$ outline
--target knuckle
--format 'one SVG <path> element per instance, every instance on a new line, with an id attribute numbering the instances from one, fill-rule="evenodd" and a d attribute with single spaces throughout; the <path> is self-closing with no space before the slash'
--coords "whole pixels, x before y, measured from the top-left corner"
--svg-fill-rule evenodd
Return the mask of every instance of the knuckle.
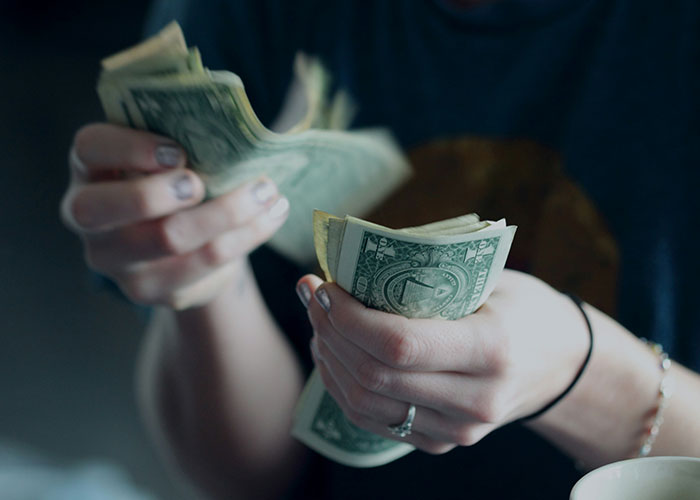
<path id="1" fill-rule="evenodd" d="M 163 219 L 155 224 L 154 239 L 156 247 L 161 253 L 169 255 L 175 255 L 183 253 L 187 238 L 181 220 L 176 216 L 171 216 Z"/>
<path id="2" fill-rule="evenodd" d="M 454 435 L 454 442 L 461 446 L 471 446 L 477 443 L 480 439 L 480 438 L 471 426 L 465 426 L 457 429 Z"/>
<path id="3" fill-rule="evenodd" d="M 214 268 L 217 268 L 227 263 L 232 259 L 233 255 L 230 243 L 227 238 L 217 238 L 204 245 L 200 250 L 201 256 L 206 266 Z"/>
<path id="4" fill-rule="evenodd" d="M 388 331 L 386 337 L 384 348 L 384 358 L 390 366 L 400 369 L 409 369 L 415 365 L 418 357 L 418 347 L 415 338 L 410 332 L 407 324 L 407 320 L 399 321 L 400 327 Z"/>
<path id="5" fill-rule="evenodd" d="M 149 280 L 144 279 L 139 275 L 120 278 L 120 286 L 125 295 L 133 302 L 140 304 L 149 304 L 157 301 L 154 295 L 154 288 L 149 285 Z"/>
<path id="6" fill-rule="evenodd" d="M 387 389 L 388 385 L 388 372 L 379 367 L 377 363 L 369 359 L 368 359 L 361 362 L 357 367 L 357 378 L 360 384 L 367 389 L 374 392 L 381 392 Z"/>
<path id="7" fill-rule="evenodd" d="M 496 399 L 492 395 L 482 397 L 477 400 L 471 410 L 471 414 L 478 422 L 487 423 L 497 423 L 500 419 L 502 413 Z"/>
<path id="8" fill-rule="evenodd" d="M 219 213 L 221 213 L 224 220 L 224 226 L 229 229 L 237 228 L 244 224 L 247 220 L 245 215 L 246 211 L 246 207 L 243 198 L 239 192 L 239 190 L 234 190 L 234 191 L 225 195 L 220 197 L 216 202 L 220 207 Z"/>
<path id="9" fill-rule="evenodd" d="M 89 230 L 97 228 L 97 223 L 94 216 L 94 210 L 86 196 L 81 191 L 77 191 L 72 196 L 68 196 L 64 204 L 67 215 L 78 228 Z"/>
<path id="10" fill-rule="evenodd" d="M 112 276 L 128 299 L 137 304 L 144 305 L 168 305 L 170 301 L 177 302 L 177 297 L 173 294 L 163 288 L 161 281 L 159 278 L 151 273 L 142 273 L 126 274 L 122 272 L 115 272 Z"/>
<path id="11" fill-rule="evenodd" d="M 373 406 L 365 390 L 359 386 L 354 385 L 347 391 L 346 397 L 350 409 L 361 415 L 372 415 L 373 411 Z"/>
<path id="12" fill-rule="evenodd" d="M 95 123 L 91 123 L 81 126 L 76 132 L 74 136 L 73 143 L 76 153 L 80 158 L 84 154 L 88 145 L 95 140 L 96 140 L 101 132 L 102 125 Z"/>
<path id="13" fill-rule="evenodd" d="M 449 409 L 454 413 L 477 421 L 481 423 L 497 423 L 502 421 L 505 406 L 494 393 L 490 391 L 489 393 L 479 395 L 468 401 L 453 401 Z"/>
<path id="14" fill-rule="evenodd" d="M 444 454 L 452 450 L 456 446 L 449 444 L 437 442 L 428 442 L 417 446 L 418 448 L 427 453 L 433 455 L 439 455 Z"/>
<path id="15" fill-rule="evenodd" d="M 500 340 L 491 342 L 487 348 L 486 346 L 485 358 L 487 361 L 491 374 L 501 375 L 506 373 L 510 366 L 509 344 L 507 338 L 503 338 L 506 336 L 501 336 Z"/>

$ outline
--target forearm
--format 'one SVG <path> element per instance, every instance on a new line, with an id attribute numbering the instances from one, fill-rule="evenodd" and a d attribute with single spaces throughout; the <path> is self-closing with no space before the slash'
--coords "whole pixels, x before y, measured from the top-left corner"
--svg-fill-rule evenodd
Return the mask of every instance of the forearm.
<path id="1" fill-rule="evenodd" d="M 151 426 L 165 448 L 199 485 L 215 496 L 249 496 L 245 492 L 269 487 L 272 497 L 276 486 L 282 487 L 299 465 L 301 448 L 290 436 L 291 416 L 303 383 L 301 368 L 290 346 L 272 319 L 260 295 L 249 267 L 245 263 L 225 291 L 208 305 L 176 313 L 165 309 L 158 310 L 149 329 L 140 369 L 141 398 Z"/>
<path id="2" fill-rule="evenodd" d="M 584 374 L 572 391 L 560 402 L 542 416 L 527 424 L 589 468 L 613 461 L 636 456 L 658 400 L 659 385 L 662 377 L 658 357 L 642 342 L 615 322 L 593 307 L 586 305 L 585 309 L 590 318 L 594 334 L 594 348 L 590 362 Z M 700 376 L 674 363 L 669 373 L 674 383 L 674 391 L 664 415 L 664 422 L 650 454 L 665 455 L 700 456 Z"/>

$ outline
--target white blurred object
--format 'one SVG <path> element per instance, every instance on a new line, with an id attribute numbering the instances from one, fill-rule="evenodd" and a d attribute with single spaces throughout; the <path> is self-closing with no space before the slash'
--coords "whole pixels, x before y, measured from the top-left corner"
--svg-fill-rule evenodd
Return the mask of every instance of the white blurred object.
<path id="1" fill-rule="evenodd" d="M 97 460 L 68 465 L 59 464 L 41 454 L 21 446 L 0 442 L 0 499 L 5 500 L 156 500 L 156 496 L 144 491 L 133 485 L 127 473 L 117 465 L 103 460 Z"/>
<path id="2" fill-rule="evenodd" d="M 700 500 L 700 458 L 656 456 L 624 460 L 603 466 L 588 473 L 576 483 L 570 494 L 570 500 Z"/>

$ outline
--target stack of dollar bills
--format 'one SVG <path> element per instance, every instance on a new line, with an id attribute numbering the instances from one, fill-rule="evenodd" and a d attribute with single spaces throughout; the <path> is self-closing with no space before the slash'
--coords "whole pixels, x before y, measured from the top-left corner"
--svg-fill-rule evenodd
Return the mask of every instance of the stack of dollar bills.
<path id="1" fill-rule="evenodd" d="M 477 310 L 486 300 L 493 290 L 505 264 L 515 232 L 515 226 L 507 226 L 503 219 L 497 222 L 481 221 L 475 213 L 418 227 L 394 230 L 353 217 L 339 218 L 317 210 L 314 214 L 314 239 L 318 259 L 328 281 L 333 281 L 368 307 L 412 318 L 458 319 Z M 329 458 L 343 464 L 358 467 L 373 467 L 393 461 L 415 449 L 410 444 L 383 438 L 353 425 L 325 389 L 317 370 L 313 371 L 297 404 L 292 434 L 302 442 Z"/>
<path id="2" fill-rule="evenodd" d="M 187 47 L 180 26 L 174 21 L 156 35 L 131 48 L 104 59 L 98 83 L 98 93 L 108 120 L 113 123 L 150 131 L 170 137 L 183 146 L 187 153 L 190 166 L 205 181 L 208 197 L 216 197 L 246 182 L 263 175 L 270 177 L 290 200 L 290 216 L 269 244 L 295 262 L 307 264 L 313 260 L 312 212 L 315 207 L 335 213 L 366 214 L 409 176 L 409 166 L 390 134 L 383 129 L 349 131 L 337 129 L 347 126 L 352 116 L 352 107 L 346 94 L 340 92 L 329 98 L 329 75 L 318 61 L 301 56 L 296 59 L 295 70 L 305 98 L 306 114 L 284 134 L 273 132 L 261 124 L 250 105 L 241 80 L 236 74 L 226 71 L 210 71 L 203 66 L 198 49 Z"/>

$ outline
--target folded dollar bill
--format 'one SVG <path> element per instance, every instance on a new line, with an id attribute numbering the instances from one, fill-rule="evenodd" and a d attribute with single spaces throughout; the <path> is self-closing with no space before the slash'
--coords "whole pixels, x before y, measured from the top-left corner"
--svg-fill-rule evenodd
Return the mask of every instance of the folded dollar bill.
<path id="1" fill-rule="evenodd" d="M 476 311 L 486 300 L 492 291 L 505 264 L 516 229 L 503 221 L 480 221 L 478 215 L 472 214 L 418 227 L 394 230 L 353 217 L 338 218 L 322 211 L 314 211 L 314 239 L 317 257 L 328 281 L 333 281 L 367 306 L 411 318 L 436 318 L 454 320 Z M 357 427 L 347 420 L 342 411 L 325 389 L 319 375 L 315 369 L 306 385 L 297 405 L 292 434 L 302 442 L 329 458 L 343 464 L 358 467 L 372 467 L 390 462 L 412 451 L 413 447 L 407 443 L 386 439 Z"/>
<path id="2" fill-rule="evenodd" d="M 285 134 L 273 133 L 259 121 L 252 108 L 240 77 L 228 71 L 210 71 L 204 67 L 197 49 L 187 47 L 180 26 L 173 22 L 156 35 L 129 49 L 104 59 L 97 89 L 108 120 L 113 123 L 154 132 L 173 138 L 185 148 L 191 168 L 204 180 L 209 197 L 215 197 L 261 175 L 269 176 L 290 200 L 290 214 L 287 221 L 270 242 L 278 251 L 299 263 L 309 263 L 313 258 L 312 212 L 314 208 L 359 215 L 367 213 L 397 187 L 411 173 L 408 164 L 390 133 L 385 129 L 351 131 L 314 128 L 343 126 L 349 123 L 352 113 L 349 97 L 341 91 L 332 98 L 327 97 L 329 76 L 317 60 L 298 57 L 295 66 L 305 91 L 307 112 L 298 124 Z"/>

